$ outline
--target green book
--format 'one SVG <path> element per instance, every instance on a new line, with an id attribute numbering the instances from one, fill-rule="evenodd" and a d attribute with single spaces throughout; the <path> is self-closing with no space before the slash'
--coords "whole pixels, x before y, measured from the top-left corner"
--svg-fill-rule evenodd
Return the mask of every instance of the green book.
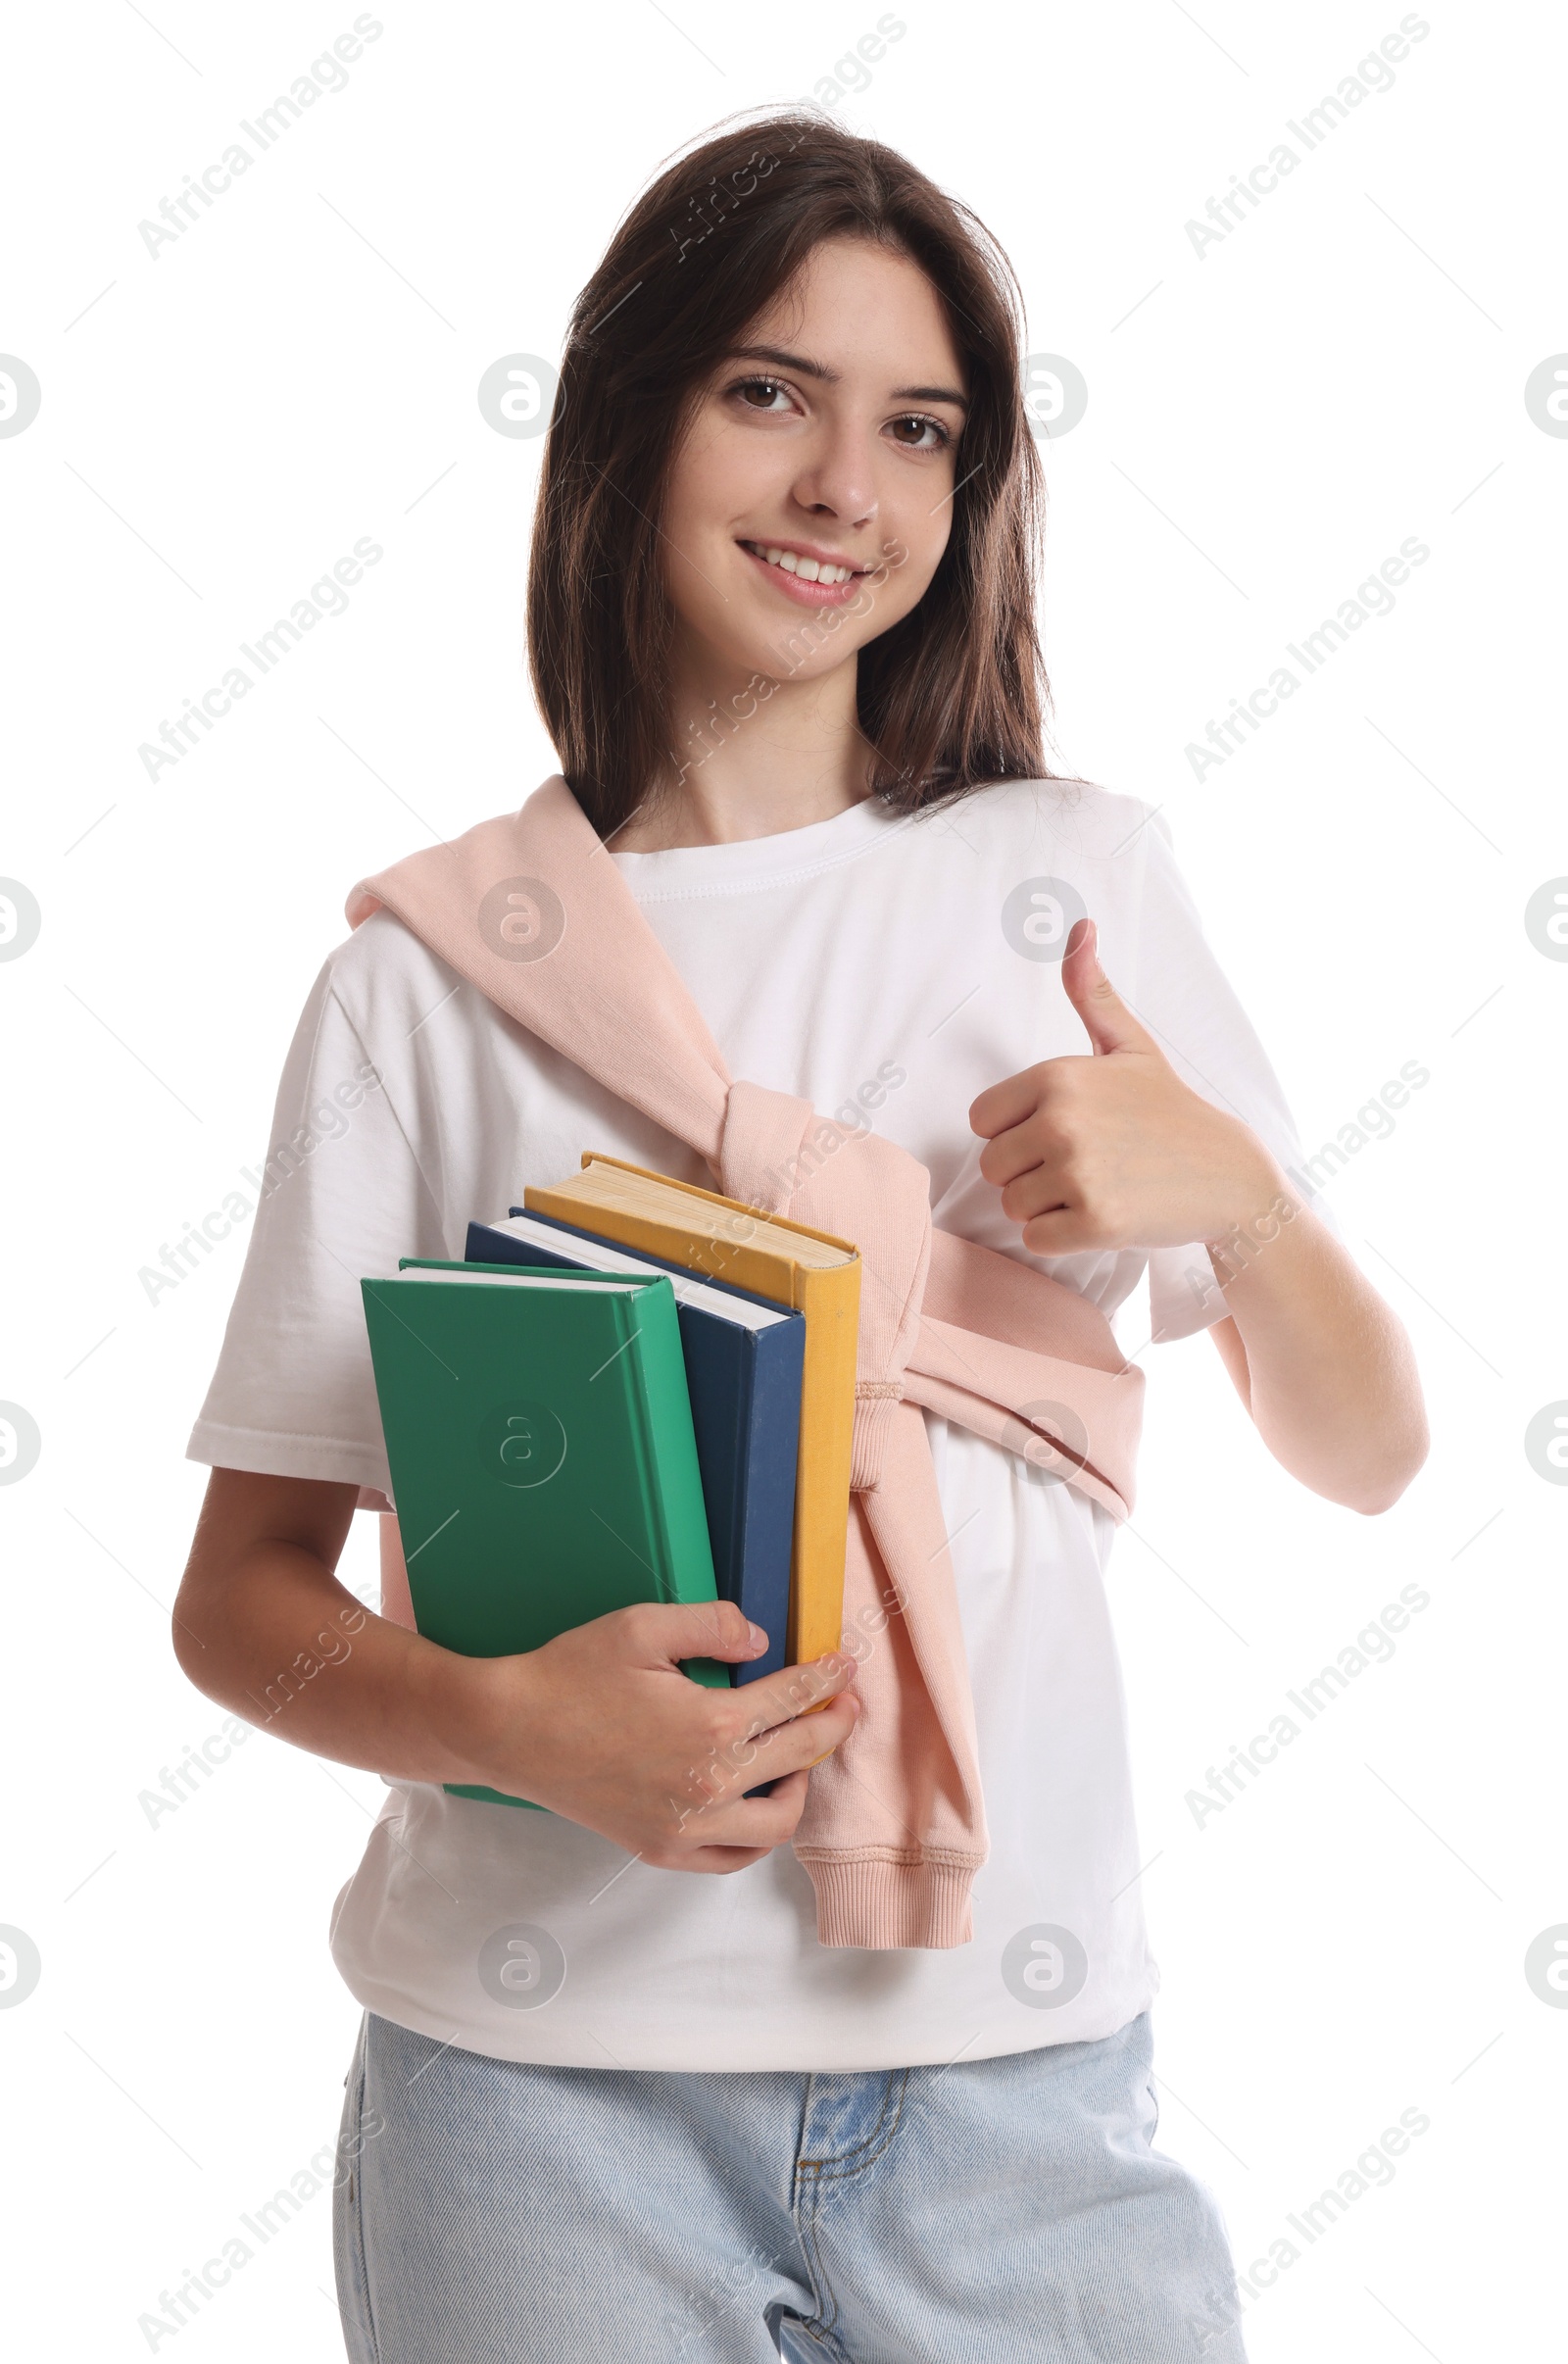
<path id="1" fill-rule="evenodd" d="M 393 1492 L 418 1632 L 462 1655 L 494 1656 L 529 1650 L 607 1612 L 642 1601 L 699 1602 L 717 1599 L 673 1289 L 666 1274 L 652 1279 L 404 1258 L 396 1278 L 364 1278 L 362 1291 Z M 687 1675 L 708 1687 L 729 1687 L 728 1665 L 701 1657 L 682 1662 Z M 480 1785 L 445 1785 L 450 1794 L 526 1807 L 534 1803 Z"/>

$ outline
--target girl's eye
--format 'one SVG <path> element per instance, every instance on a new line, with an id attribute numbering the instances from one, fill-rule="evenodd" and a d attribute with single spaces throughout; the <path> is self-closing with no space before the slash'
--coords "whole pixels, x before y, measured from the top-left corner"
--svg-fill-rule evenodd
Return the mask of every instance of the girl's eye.
<path id="1" fill-rule="evenodd" d="M 763 414 L 779 415 L 776 405 L 779 397 L 788 402 L 788 390 L 781 381 L 763 377 L 740 380 L 729 388 L 730 394 L 741 398 L 747 407 Z M 754 400 L 760 394 L 763 399 Z"/>
<path id="2" fill-rule="evenodd" d="M 906 448 L 910 450 L 939 451 L 947 449 L 953 442 L 952 432 L 941 420 L 926 415 L 906 415 L 890 422 L 897 440 Z M 913 429 L 913 436 L 906 436 L 899 430 Z"/>

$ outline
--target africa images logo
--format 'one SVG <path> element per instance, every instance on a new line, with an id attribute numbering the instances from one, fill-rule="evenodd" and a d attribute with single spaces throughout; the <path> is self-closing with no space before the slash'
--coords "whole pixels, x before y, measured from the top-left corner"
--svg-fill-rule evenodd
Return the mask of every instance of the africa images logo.
<path id="1" fill-rule="evenodd" d="M 1082 1991 L 1089 1976 L 1089 1958 L 1083 1944 L 1072 1931 L 1055 1924 L 1037 1924 L 1018 1931 L 1004 1949 L 1000 1966 L 1004 1983 L 1017 2000 L 1034 2009 L 1054 2009 L 1071 2002 Z"/>
<path id="2" fill-rule="evenodd" d="M 502 1927 L 491 1934 L 480 1950 L 476 1966 L 480 1983 L 491 1998 L 511 2009 L 535 2009 L 547 2004 L 562 1988 L 566 1968 L 564 1953 L 551 1933 L 538 1925 L 518 1923 Z"/>

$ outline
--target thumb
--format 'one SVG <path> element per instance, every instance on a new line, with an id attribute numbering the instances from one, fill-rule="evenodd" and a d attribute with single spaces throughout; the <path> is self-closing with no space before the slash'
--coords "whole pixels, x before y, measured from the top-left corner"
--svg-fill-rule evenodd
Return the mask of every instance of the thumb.
<path id="1" fill-rule="evenodd" d="M 1101 1055 L 1124 1049 L 1157 1053 L 1157 1046 L 1116 993 L 1099 960 L 1097 922 L 1087 917 L 1074 921 L 1061 966 L 1063 988 L 1088 1032 L 1094 1054 Z"/>
<path id="2" fill-rule="evenodd" d="M 766 1649 L 769 1638 L 763 1629 L 751 1622 L 737 1604 L 722 1600 L 690 1603 L 648 1603 L 635 1613 L 648 1624 L 634 1637 L 638 1650 L 646 1646 L 648 1662 L 673 1662 L 703 1655 L 728 1661 L 745 1661 L 757 1657 Z"/>

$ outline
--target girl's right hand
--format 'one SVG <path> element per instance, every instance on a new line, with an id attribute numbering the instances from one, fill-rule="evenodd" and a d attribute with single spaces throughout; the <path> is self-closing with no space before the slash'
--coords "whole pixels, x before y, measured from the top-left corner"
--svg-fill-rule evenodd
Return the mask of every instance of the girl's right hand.
<path id="1" fill-rule="evenodd" d="M 617 1610 L 559 1636 L 535 1651 L 497 1659 L 447 1659 L 460 1673 L 448 1728 L 453 1747 L 474 1761 L 473 1781 L 531 1800 L 599 1833 L 656 1867 L 704 1872 L 738 1871 L 792 1838 L 805 1804 L 808 1768 L 843 1742 L 859 1712 L 853 1659 L 833 1654 L 737 1688 L 710 1689 L 682 1674 L 678 1660 L 705 1656 L 734 1662 L 757 1656 L 767 1641 L 732 1602 L 642 1605 Z M 772 1795 L 749 1799 L 743 1793 L 771 1779 Z"/>

